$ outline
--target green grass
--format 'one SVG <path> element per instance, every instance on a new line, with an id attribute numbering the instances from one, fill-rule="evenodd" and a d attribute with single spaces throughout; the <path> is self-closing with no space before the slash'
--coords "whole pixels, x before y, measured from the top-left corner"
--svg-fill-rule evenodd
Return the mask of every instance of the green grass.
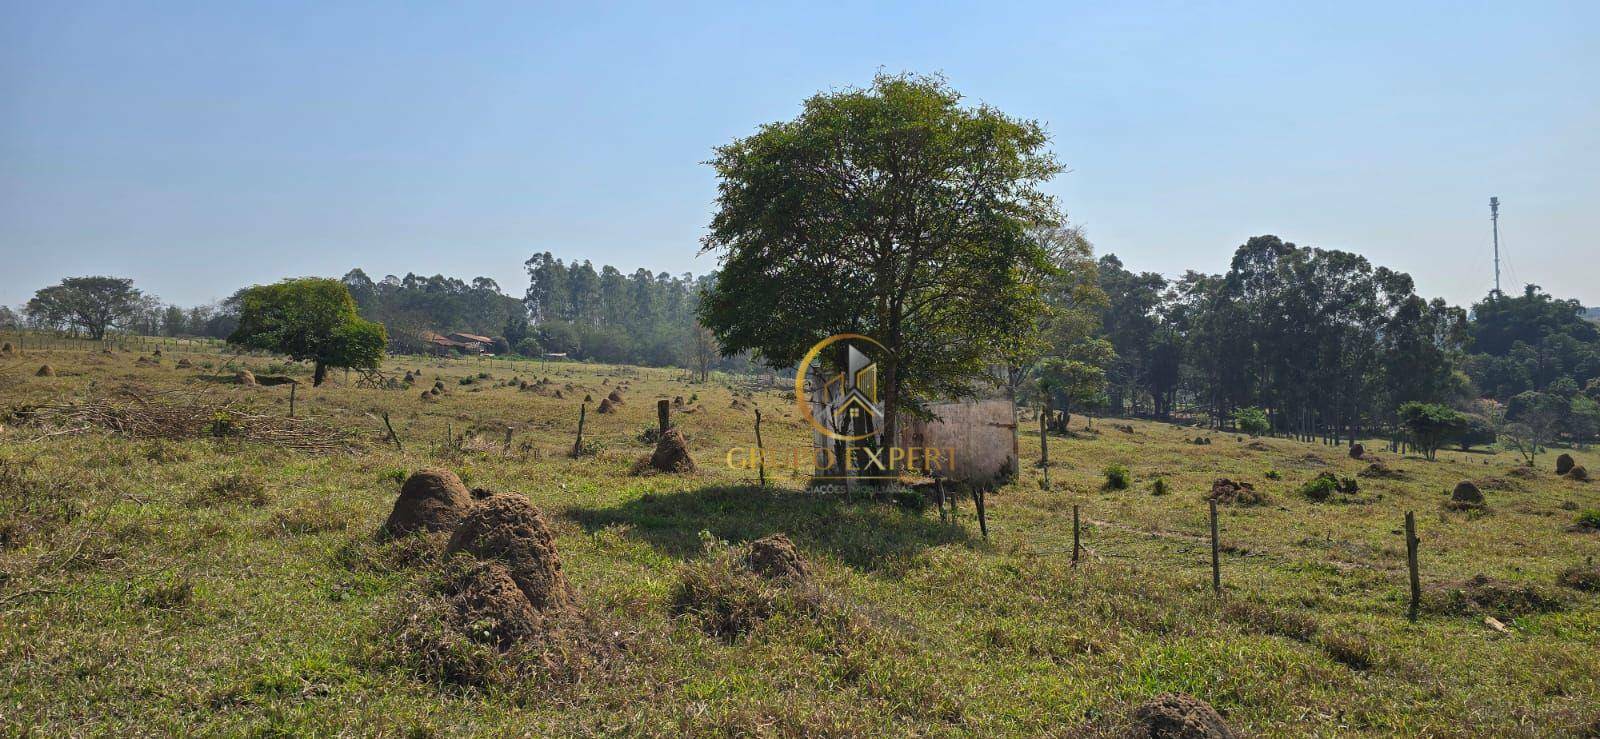
<path id="1" fill-rule="evenodd" d="M 770 487 L 722 463 L 728 447 L 754 445 L 752 412 L 731 410 L 734 389 L 723 383 L 690 384 L 681 371 L 576 364 L 496 363 L 410 359 L 389 368 L 422 370 L 412 391 L 355 389 L 336 371 L 334 387 L 298 389 L 298 415 L 357 434 L 357 453 L 314 455 L 230 439 L 141 440 L 99 431 L 34 440 L 42 429 L 4 419 L 0 448 L 0 734 L 232 734 L 1041 735 L 1090 731 L 1154 693 L 1183 690 L 1213 703 L 1235 727 L 1260 735 L 1574 735 L 1600 716 L 1600 594 L 1557 583 L 1600 551 L 1600 535 L 1573 526 L 1580 511 L 1600 509 L 1600 487 L 1554 477 L 1550 453 L 1532 479 L 1515 476 L 1515 454 L 1441 451 L 1436 462 L 1378 452 L 1404 479 L 1361 478 L 1359 493 L 1313 502 L 1297 492 L 1324 471 L 1351 478 L 1367 464 L 1321 444 L 1258 438 L 1264 452 L 1223 433 L 1208 447 L 1185 443 L 1194 429 L 1133 420 L 1134 434 L 1083 430 L 1049 438 L 1052 489 L 1041 491 L 1037 432 L 1022 433 L 1023 475 L 986 499 L 990 539 L 980 538 L 972 501 L 962 499 L 950 524 L 929 507 L 804 493 L 803 477 L 769 467 Z M 576 680 L 530 675 L 477 690 L 425 682 L 396 658 L 391 622 L 429 575 L 426 551 L 373 540 L 407 471 L 448 466 L 474 486 L 526 493 L 551 519 L 567 573 L 587 615 L 619 646 L 616 659 Z M 785 532 L 814 565 L 816 593 L 781 594 L 734 638 L 712 633 L 677 601 L 688 578 L 719 573 L 719 547 Z M 134 364 L 135 355 L 28 351 L 19 368 L 50 361 L 63 375 L 0 382 L 0 408 L 100 392 L 122 384 L 201 391 L 286 414 L 290 387 L 242 388 L 209 380 L 217 371 L 175 368 L 176 351 L 155 366 Z M 1431 604 L 1461 601 L 1448 586 L 1480 574 L 1557 599 L 1511 614 L 1432 606 L 1408 623 L 1403 514 L 1417 511 L 1422 579 Z M 659 397 L 690 397 L 696 412 L 674 414 L 701 469 L 693 475 L 629 475 Z M 1223 598 L 1210 595 L 1207 494 L 1216 477 L 1252 482 L 1271 504 L 1221 508 Z M 780 387 L 741 399 L 762 409 L 764 444 L 783 450 L 810 440 Z M 601 398 L 621 380 L 632 383 L 618 414 L 587 413 L 585 434 L 595 453 L 569 458 L 582 396 Z M 1478 480 L 1488 509 L 1462 514 L 1441 507 L 1456 481 Z M 1072 505 L 1082 509 L 1084 560 L 1072 565 Z M 502 384 L 547 376 L 565 399 Z M 385 444 L 381 413 L 389 412 L 405 450 Z M 1107 463 L 1124 468 L 1127 489 L 1110 489 Z M 1577 450 L 1578 463 L 1600 469 L 1600 454 Z M 438 378 L 447 390 L 432 400 L 417 397 Z M 1507 623 L 1509 635 L 1484 627 L 1484 614 Z"/>

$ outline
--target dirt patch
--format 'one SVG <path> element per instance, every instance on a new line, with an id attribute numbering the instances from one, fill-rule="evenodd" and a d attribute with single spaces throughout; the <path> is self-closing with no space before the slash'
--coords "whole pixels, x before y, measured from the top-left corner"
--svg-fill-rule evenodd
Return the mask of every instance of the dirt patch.
<path id="1" fill-rule="evenodd" d="M 1255 440 L 1246 444 L 1244 448 L 1255 451 L 1271 451 L 1273 447 L 1259 440 Z"/>
<path id="2" fill-rule="evenodd" d="M 239 385 L 247 387 L 255 387 L 259 385 L 258 381 L 252 372 L 246 369 L 241 369 L 235 373 L 234 382 Z"/>
<path id="3" fill-rule="evenodd" d="M 1536 479 L 1540 477 L 1539 473 L 1535 468 L 1524 466 L 1520 466 L 1512 469 L 1507 473 L 1509 476 L 1521 479 Z"/>
<path id="4" fill-rule="evenodd" d="M 1165 693 L 1137 707 L 1132 712 L 1132 726 L 1128 736 L 1168 739 L 1231 739 L 1238 736 L 1209 704 L 1192 696 L 1179 693 Z"/>
<path id="5" fill-rule="evenodd" d="M 1237 482 L 1224 478 L 1214 480 L 1212 489 L 1207 498 L 1216 501 L 1220 504 L 1249 506 L 1260 505 L 1266 503 L 1266 496 L 1254 489 L 1252 484 L 1245 482 Z"/>
<path id="6" fill-rule="evenodd" d="M 56 376 L 56 370 L 49 364 L 42 364 L 35 373 L 35 376 L 40 377 L 51 377 Z"/>
<path id="7" fill-rule="evenodd" d="M 1558 611 L 1565 607 L 1565 601 L 1557 592 L 1532 584 L 1518 584 L 1492 578 L 1480 574 L 1467 580 L 1436 587 L 1424 594 L 1424 605 L 1429 611 L 1449 615 L 1489 615 L 1503 618 Z"/>
<path id="8" fill-rule="evenodd" d="M 689 453 L 686 439 L 679 428 L 670 428 L 661 435 L 651 456 L 649 464 L 652 469 L 668 473 L 685 473 L 692 472 L 697 468 Z"/>
<path id="9" fill-rule="evenodd" d="M 1562 453 L 1557 458 L 1555 464 L 1555 474 L 1560 475 L 1566 475 L 1569 471 L 1573 469 L 1576 463 L 1573 457 L 1567 453 Z"/>
<path id="10" fill-rule="evenodd" d="M 390 515 L 383 527 L 383 532 L 390 536 L 402 536 L 416 532 L 453 531 L 474 505 L 472 495 L 454 472 L 445 469 L 429 468 L 413 473 L 404 483 Z"/>
<path id="11" fill-rule="evenodd" d="M 1496 477 L 1488 477 L 1478 479 L 1472 482 L 1481 490 L 1502 492 L 1516 490 L 1520 487 L 1515 483 L 1507 479 Z"/>
<path id="12" fill-rule="evenodd" d="M 753 541 L 746 557 L 746 565 L 757 574 L 770 578 L 800 582 L 808 580 L 811 574 L 810 566 L 799 553 L 786 535 L 778 533 Z"/>
<path id="13" fill-rule="evenodd" d="M 465 552 L 481 559 L 503 563 L 531 605 L 537 610 L 558 610 L 570 607 L 574 601 L 573 592 L 564 574 L 552 531 L 541 512 L 524 496 L 513 493 L 496 493 L 483 500 L 464 517 L 446 547 L 446 553 Z"/>

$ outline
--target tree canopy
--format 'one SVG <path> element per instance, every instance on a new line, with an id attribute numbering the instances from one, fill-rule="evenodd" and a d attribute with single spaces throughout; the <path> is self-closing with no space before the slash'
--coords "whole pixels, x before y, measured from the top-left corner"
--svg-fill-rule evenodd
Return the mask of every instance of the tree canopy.
<path id="1" fill-rule="evenodd" d="M 1047 135 L 1037 122 L 1011 118 L 988 105 L 963 106 L 961 96 L 938 77 L 879 75 L 870 87 L 821 93 L 807 100 L 798 119 L 764 125 L 758 132 L 718 148 L 710 163 L 719 177 L 718 205 L 703 247 L 720 255 L 721 271 L 700 309 L 701 321 L 714 331 L 724 352 L 754 351 L 771 366 L 793 366 L 813 344 L 832 334 L 851 332 L 872 336 L 888 351 L 879 361 L 886 438 L 893 438 L 895 413 L 903 401 L 965 391 L 1006 355 L 1010 338 L 1031 325 L 1044 308 L 1038 285 L 1026 277 L 1052 271 L 1048 253 L 1033 232 L 1060 222 L 1054 201 L 1039 186 L 1062 169 L 1046 148 Z"/>
<path id="2" fill-rule="evenodd" d="M 227 339 L 231 344 L 285 354 L 295 361 L 308 361 L 314 364 L 314 385 L 322 385 L 328 367 L 375 368 L 381 360 L 387 341 L 384 326 L 358 316 L 356 303 L 346 286 L 338 280 L 323 278 L 301 278 L 248 288 L 240 295 L 239 326 Z"/>
<path id="3" fill-rule="evenodd" d="M 59 284 L 38 290 L 25 309 L 29 318 L 39 324 L 83 333 L 93 340 L 103 339 L 109 329 L 119 327 L 134 315 L 140 304 L 142 292 L 134 287 L 131 279 L 102 276 L 64 278 Z"/>

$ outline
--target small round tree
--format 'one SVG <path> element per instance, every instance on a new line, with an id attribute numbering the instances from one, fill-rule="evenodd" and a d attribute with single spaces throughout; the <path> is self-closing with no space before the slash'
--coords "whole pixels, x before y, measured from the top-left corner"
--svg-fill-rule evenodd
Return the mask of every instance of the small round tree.
<path id="1" fill-rule="evenodd" d="M 359 318 L 355 301 L 346 286 L 336 279 L 301 278 L 248 288 L 241 296 L 239 326 L 228 338 L 229 343 L 248 348 L 282 353 L 294 360 L 314 362 L 313 386 L 322 385 L 329 367 L 368 369 L 377 368 L 387 342 L 383 325 Z"/>

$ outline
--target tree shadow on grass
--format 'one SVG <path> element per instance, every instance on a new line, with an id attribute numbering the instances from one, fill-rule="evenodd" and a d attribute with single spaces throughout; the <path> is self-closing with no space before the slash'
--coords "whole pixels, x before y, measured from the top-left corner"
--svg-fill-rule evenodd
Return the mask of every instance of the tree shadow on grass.
<path id="1" fill-rule="evenodd" d="M 642 540 L 669 556 L 688 559 L 701 553 L 701 530 L 734 544 L 777 533 L 787 534 L 801 548 L 832 555 L 855 569 L 880 573 L 898 570 L 898 566 L 923 549 L 953 543 L 969 545 L 974 541 L 964 526 L 944 524 L 933 511 L 918 512 L 887 501 L 744 486 L 713 486 L 685 492 L 648 494 L 615 506 L 603 508 L 570 507 L 563 514 L 591 533 L 618 524 L 630 526 L 628 535 Z"/>

